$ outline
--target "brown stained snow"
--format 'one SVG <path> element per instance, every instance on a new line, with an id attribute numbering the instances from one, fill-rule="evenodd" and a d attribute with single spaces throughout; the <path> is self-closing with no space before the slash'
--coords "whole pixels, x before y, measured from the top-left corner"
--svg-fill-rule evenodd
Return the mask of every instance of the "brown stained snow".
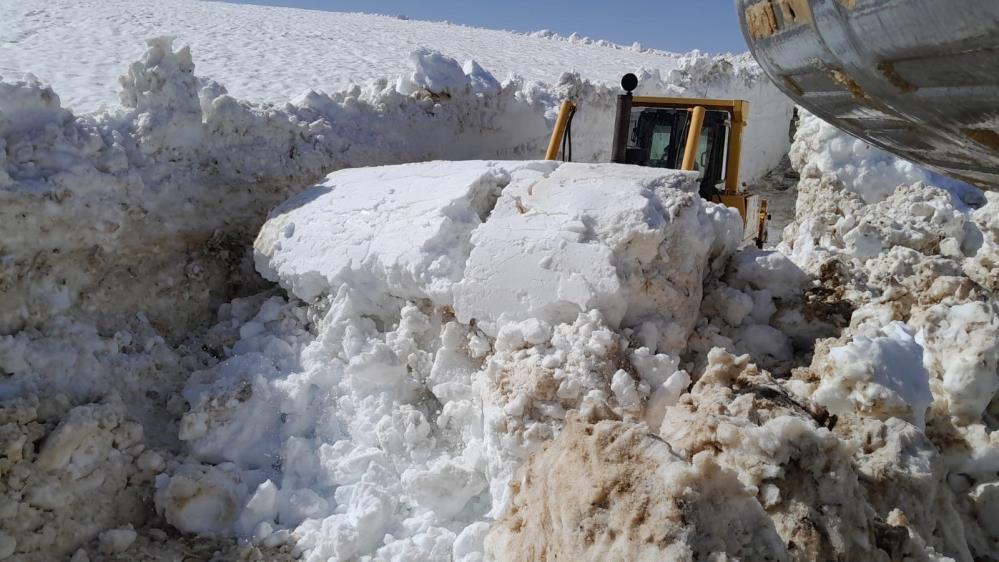
<path id="1" fill-rule="evenodd" d="M 586 422 L 573 414 L 557 440 L 550 442 L 531 458 L 511 485 L 513 495 L 511 507 L 495 524 L 486 541 L 487 556 L 508 560 L 699 560 L 718 552 L 755 560 L 786 560 L 787 556 L 773 555 L 781 546 L 762 508 L 740 485 L 734 473 L 719 466 L 707 456 L 698 456 L 691 464 L 673 453 L 663 440 L 648 432 L 645 425 L 616 421 Z"/>

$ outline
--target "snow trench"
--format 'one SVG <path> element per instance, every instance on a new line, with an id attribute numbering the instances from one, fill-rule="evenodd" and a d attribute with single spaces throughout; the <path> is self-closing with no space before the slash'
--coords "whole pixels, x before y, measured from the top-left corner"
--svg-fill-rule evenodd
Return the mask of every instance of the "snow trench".
<path id="1" fill-rule="evenodd" d="M 0 332 L 11 333 L 66 314 L 111 331 L 141 310 L 156 329 L 171 338 L 203 324 L 220 303 L 258 288 L 245 251 L 270 209 L 335 169 L 442 159 L 533 159 L 543 156 L 559 102 L 569 96 L 581 105 L 574 126 L 574 156 L 578 161 L 608 161 L 615 90 L 565 73 L 552 86 L 513 78 L 501 83 L 472 60 L 463 64 L 424 48 L 411 54 L 412 72 L 393 80 L 379 79 L 332 94 L 310 91 L 284 104 L 252 104 L 230 97 L 223 85 L 197 75 L 189 49 L 174 50 L 170 38 L 150 39 L 148 52 L 121 77 L 120 107 L 79 117 L 61 106 L 58 94 L 28 75 L 24 81 L 0 82 L 0 185 L 4 290 L 0 298 Z M 791 109 L 757 68 L 705 56 L 691 56 L 666 76 L 645 71 L 641 92 L 747 98 L 754 104 L 746 142 L 760 148 L 742 162 L 745 179 L 757 178 L 780 160 L 788 145 L 782 131 Z"/>
<path id="2" fill-rule="evenodd" d="M 615 91 L 565 75 L 556 86 L 493 79 L 483 69 L 424 50 L 413 55 L 413 73 L 331 95 L 311 93 L 287 104 L 260 106 L 235 100 L 218 84 L 196 77 L 190 53 L 160 38 L 123 78 L 122 108 L 79 118 L 60 106 L 55 93 L 36 82 L 0 83 L 0 193 L 4 197 L 0 310 L 0 425 L 5 445 L 0 460 L 0 557 L 37 561 L 86 552 L 127 557 L 168 530 L 207 540 L 239 540 L 273 558 L 388 560 L 580 559 L 979 560 L 999 550 L 999 400 L 999 309 L 996 305 L 996 207 L 993 194 L 946 183 L 851 141 L 806 116 L 790 154 L 801 178 L 796 215 L 778 251 L 738 248 L 740 222 L 732 211 L 699 199 L 692 177 L 679 172 L 538 161 L 557 102 L 570 93 L 602 113 L 577 116 L 577 151 L 603 161 Z M 663 93 L 717 92 L 718 97 L 747 97 L 781 116 L 787 107 L 761 76 L 708 57 L 694 57 L 689 67 L 654 85 Z M 759 170 L 784 137 L 786 119 L 761 126 Z"/>

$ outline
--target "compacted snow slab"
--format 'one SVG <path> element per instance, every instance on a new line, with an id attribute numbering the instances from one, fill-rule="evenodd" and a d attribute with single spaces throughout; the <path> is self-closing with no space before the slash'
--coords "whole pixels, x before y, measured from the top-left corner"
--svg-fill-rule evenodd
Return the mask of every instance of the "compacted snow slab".
<path id="1" fill-rule="evenodd" d="M 583 312 L 597 308 L 612 327 L 644 325 L 664 347 L 681 348 L 698 312 L 707 257 L 733 248 L 741 223 L 733 211 L 700 203 L 695 175 L 682 172 L 606 164 L 471 161 L 427 163 L 340 171 L 274 210 L 255 242 L 257 270 L 307 303 L 346 284 L 371 294 L 375 302 L 385 293 L 401 299 L 429 298 L 437 304 L 451 305 L 461 323 L 473 322 L 494 337 L 501 323 L 535 318 L 548 323 L 570 322 Z"/>
<path id="2" fill-rule="evenodd" d="M 257 269 L 267 278 L 278 282 L 300 299 L 309 301 L 344 284 L 366 287 L 369 292 L 387 292 L 401 298 L 438 296 L 448 301 L 450 284 L 460 280 L 468 253 L 470 233 L 487 218 L 501 191 L 516 175 L 534 178 L 556 169 L 557 163 L 496 162 L 446 162 L 351 169 L 330 174 L 324 182 L 298 195 L 271 212 L 255 243 Z"/>
<path id="3" fill-rule="evenodd" d="M 471 252 L 463 281 L 454 288 L 456 313 L 463 323 L 473 319 L 488 333 L 495 334 L 501 321 L 537 318 L 550 323 L 568 322 L 589 309 L 599 309 L 612 327 L 633 327 L 648 323 L 660 336 L 660 345 L 676 349 L 683 346 L 696 318 L 701 298 L 706 256 L 717 254 L 716 241 L 729 248 L 741 225 L 737 215 L 722 208 L 700 205 L 695 175 L 678 171 L 603 164 L 564 164 L 552 173 L 535 181 L 514 183 L 506 188 L 489 221 L 473 233 Z M 708 212 L 719 212 L 720 221 L 710 220 Z"/>

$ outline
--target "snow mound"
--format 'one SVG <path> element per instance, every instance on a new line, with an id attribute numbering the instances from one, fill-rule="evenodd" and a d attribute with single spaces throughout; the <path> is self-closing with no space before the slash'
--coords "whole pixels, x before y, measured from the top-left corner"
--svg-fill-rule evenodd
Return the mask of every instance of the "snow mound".
<path id="1" fill-rule="evenodd" d="M 649 170 L 637 175 L 618 165 L 480 161 L 442 162 L 339 171 L 274 211 L 256 241 L 258 267 L 310 306 L 272 299 L 238 328 L 241 336 L 224 363 L 192 376 L 184 393 L 192 408 L 181 421 L 180 438 L 189 444 L 190 461 L 158 480 L 157 507 L 177 528 L 265 539 L 294 534 L 307 559 L 448 555 L 481 550 L 482 522 L 503 512 L 510 499 L 507 482 L 518 465 L 562 428 L 567 411 L 577 410 L 596 416 L 643 416 L 650 399 L 661 410 L 676 400 L 689 380 L 678 360 L 697 308 L 704 277 L 727 258 L 739 240 L 737 214 L 699 199 L 693 175 L 669 170 Z M 530 258 L 524 263 L 507 260 L 508 267 L 528 278 L 546 270 L 545 286 L 563 287 L 562 307 L 528 309 L 531 315 L 511 315 L 506 295 L 492 293 L 506 279 L 486 269 L 487 261 L 503 262 L 503 248 L 514 246 Z M 510 285 L 509 290 L 541 301 L 549 287 Z M 567 289 L 616 287 L 601 300 Z M 580 248 L 543 264 L 562 243 Z M 527 235 L 515 243 L 508 238 L 513 228 Z M 303 330 L 307 318 L 313 318 L 315 335 Z M 659 345 L 665 332 L 676 349 Z M 685 271 L 665 274 L 667 262 Z"/>

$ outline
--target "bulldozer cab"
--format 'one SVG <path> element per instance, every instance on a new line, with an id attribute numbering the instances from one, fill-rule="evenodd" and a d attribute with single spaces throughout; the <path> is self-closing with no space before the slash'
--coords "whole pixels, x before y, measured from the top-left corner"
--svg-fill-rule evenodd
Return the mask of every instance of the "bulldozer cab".
<path id="1" fill-rule="evenodd" d="M 741 100 L 633 96 L 631 92 L 637 87 L 637 78 L 632 74 L 625 74 L 621 83 L 626 93 L 618 96 L 611 160 L 617 163 L 694 171 L 699 175 L 701 197 L 737 209 L 744 222 L 744 242 L 752 242 L 762 248 L 767 236 L 766 223 L 768 217 L 767 202 L 742 190 L 739 182 L 742 136 L 748 114 L 748 102 Z"/>
<path id="2" fill-rule="evenodd" d="M 681 167 L 688 140 L 691 123 L 691 113 L 688 109 L 675 107 L 658 107 L 632 106 L 624 163 L 643 166 L 676 169 Z M 726 159 L 731 128 L 731 113 L 721 110 L 706 110 L 694 154 L 693 169 L 700 174 L 700 194 L 707 199 L 715 199 L 724 189 L 724 181 L 726 177 Z"/>
<path id="3" fill-rule="evenodd" d="M 611 161 L 615 163 L 693 171 L 698 173 L 701 197 L 737 209 L 743 219 L 745 243 L 753 243 L 762 248 L 767 238 L 766 223 L 768 219 L 767 202 L 742 190 L 739 182 L 742 136 L 748 114 L 748 102 L 741 100 L 633 96 L 632 92 L 639 82 L 634 74 L 626 74 L 620 82 L 626 93 L 618 96 L 611 154 Z M 556 160 L 561 144 L 564 157 L 571 159 L 571 121 L 577 107 L 571 100 L 564 100 L 546 154 L 546 159 Z"/>

